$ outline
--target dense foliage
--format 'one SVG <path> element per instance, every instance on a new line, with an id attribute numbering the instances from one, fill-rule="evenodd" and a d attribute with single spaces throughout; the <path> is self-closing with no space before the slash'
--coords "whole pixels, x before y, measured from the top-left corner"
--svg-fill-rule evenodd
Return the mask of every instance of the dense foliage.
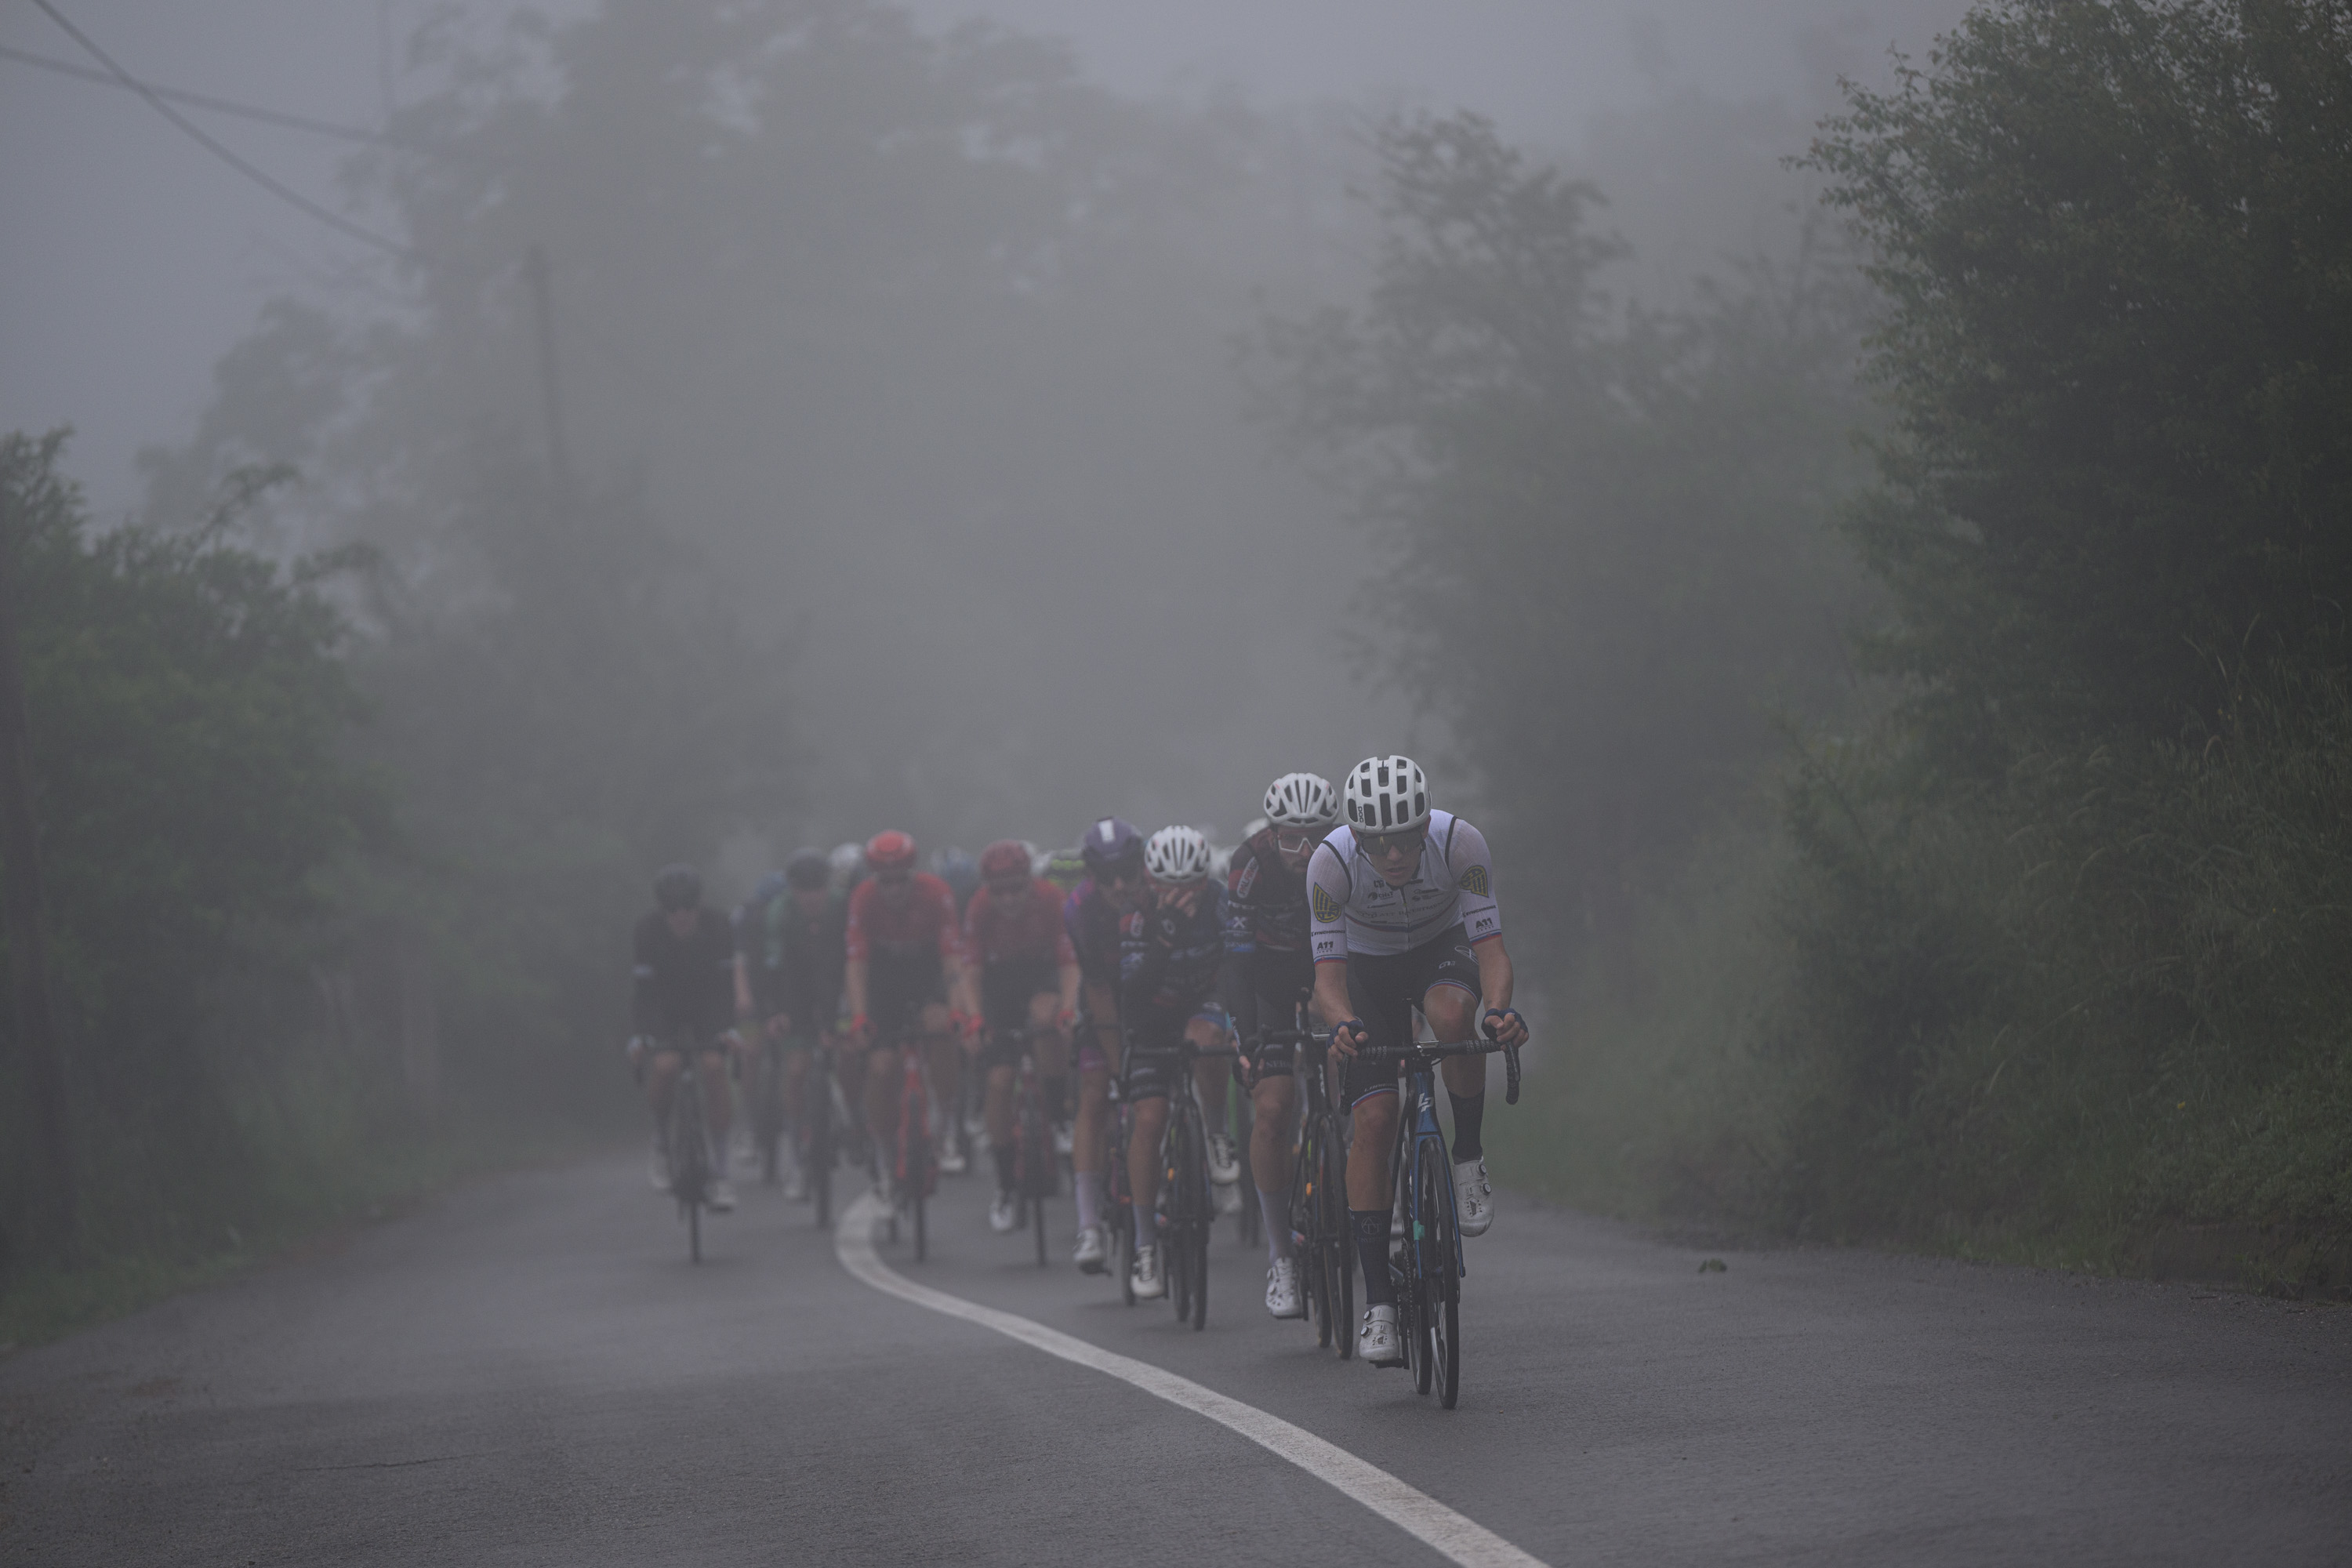
<path id="1" fill-rule="evenodd" d="M 0 519 L 18 556 L 20 638 L 58 1012 L 67 1044 L 91 1233 L 101 1244 L 197 1228 L 266 1179 L 238 1126 L 256 1110 L 248 1093 L 270 1054 L 292 1047 L 281 1028 L 245 1032 L 285 992 L 307 987 L 304 945 L 290 934 L 322 912 L 317 878 L 330 860 L 385 843 L 382 797 L 351 762 L 346 742 L 362 709 L 343 658 L 345 628 L 317 581 L 335 562 L 303 562 L 291 572 L 234 541 L 234 508 L 187 531 L 92 531 L 76 489 L 58 470 L 64 437 L 0 437 Z M 0 1229 L 21 1237 L 32 1181 L 20 1075 L 4 1074 L 8 1158 L 0 1167 Z M 200 1166 L 219 1180 L 191 1184 L 184 1173 Z"/>
<path id="2" fill-rule="evenodd" d="M 1626 247 L 1594 227 L 1601 193 L 1506 146 L 1480 119 L 1391 121 L 1376 137 L 1385 239 L 1366 307 L 1276 326 L 1269 345 L 1289 371 L 1290 412 L 1301 434 L 1370 456 L 1362 491 L 1370 521 L 1389 546 L 1385 568 L 1359 599 L 1359 641 L 1370 658 L 1442 717 L 1494 814 L 1488 824 L 1517 867 L 1514 907 L 1530 911 L 1554 889 L 1570 895 L 1554 912 L 1583 929 L 1621 924 L 1642 886 L 1670 870 L 1780 745 L 1777 714 L 1833 708 L 1847 668 L 1840 634 L 1856 591 L 1824 519 L 1853 476 L 1849 431 L 1862 413 L 1848 374 L 1856 301 L 1845 270 L 1811 253 L 1739 268 L 1692 310 L 1665 313 L 1617 305 L 1603 281 Z"/>
<path id="3" fill-rule="evenodd" d="M 1562 1180 L 1635 1206 L 1682 1206 L 1822 1236 L 1896 1237 L 2053 1259 L 2145 1268 L 2153 1239 L 2204 1221 L 2231 1225 L 2224 1247 L 2281 1281 L 2342 1285 L 2352 1218 L 2352 733 L 2343 607 L 2352 596 L 2352 277 L 2342 265 L 2352 222 L 2352 9 L 2328 0 L 1985 4 L 1892 94 L 1856 91 L 1810 155 L 1861 231 L 1882 303 L 1868 361 L 1892 420 L 1875 446 L 1879 483 L 1848 511 L 1859 555 L 1886 590 L 1889 617 L 1863 642 L 1891 698 L 1877 721 L 1817 727 L 1787 792 L 1785 829 L 1766 843 L 1712 837 L 1713 859 L 1644 912 L 1640 962 L 1657 984 L 1640 996 L 1590 991 L 1579 1002 L 1588 1101 L 1553 1107 L 1551 1131 L 1578 1143 Z"/>

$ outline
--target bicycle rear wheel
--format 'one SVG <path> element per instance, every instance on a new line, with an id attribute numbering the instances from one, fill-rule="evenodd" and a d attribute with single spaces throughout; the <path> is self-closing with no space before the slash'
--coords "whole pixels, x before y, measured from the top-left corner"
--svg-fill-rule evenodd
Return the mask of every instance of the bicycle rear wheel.
<path id="1" fill-rule="evenodd" d="M 1420 1356 L 1415 1367 L 1416 1392 L 1426 1394 L 1435 1385 L 1445 1405 L 1451 1409 L 1458 1373 L 1458 1331 L 1447 1332 L 1444 1321 L 1453 1256 L 1450 1230 L 1446 1223 L 1444 1184 L 1450 1184 L 1450 1174 L 1440 1143 L 1417 1142 L 1411 1201 L 1412 1234 L 1408 1240 L 1415 1314 L 1415 1337 Z M 1448 1350 L 1454 1352 L 1453 1366 L 1446 1365 Z"/>
<path id="2" fill-rule="evenodd" d="M 704 1128 L 698 1080 L 682 1073 L 672 1089 L 669 1141 L 672 1192 L 688 1226 L 690 1262 L 700 1263 L 700 1215 L 709 1183 L 709 1154 Z"/>
<path id="3" fill-rule="evenodd" d="M 1209 1234 L 1212 1226 L 1204 1127 L 1197 1104 L 1187 1096 L 1175 1098 L 1168 1163 L 1170 1227 L 1166 1248 L 1171 1273 L 1171 1297 L 1179 1321 L 1191 1320 L 1196 1331 L 1205 1324 Z"/>

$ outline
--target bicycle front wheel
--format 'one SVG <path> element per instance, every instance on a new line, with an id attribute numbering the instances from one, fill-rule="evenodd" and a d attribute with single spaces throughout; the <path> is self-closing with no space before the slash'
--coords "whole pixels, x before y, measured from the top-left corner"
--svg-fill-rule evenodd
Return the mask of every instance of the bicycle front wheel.
<path id="1" fill-rule="evenodd" d="M 1339 1357 L 1344 1361 L 1353 1359 L 1355 1349 L 1354 1283 L 1356 1276 L 1355 1243 L 1345 1203 L 1347 1154 L 1336 1114 L 1327 1111 L 1318 1118 L 1319 1131 L 1317 1138 L 1320 1173 L 1316 1205 L 1319 1239 L 1315 1250 L 1328 1289 Z"/>

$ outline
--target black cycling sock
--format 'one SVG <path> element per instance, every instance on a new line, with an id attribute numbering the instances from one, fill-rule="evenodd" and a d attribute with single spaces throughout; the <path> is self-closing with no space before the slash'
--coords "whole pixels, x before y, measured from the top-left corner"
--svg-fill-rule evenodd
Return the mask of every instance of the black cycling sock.
<path id="1" fill-rule="evenodd" d="M 1480 1157 L 1484 1152 L 1481 1138 L 1485 1091 L 1467 1098 L 1454 1094 L 1449 1089 L 1448 1095 L 1453 1115 L 1454 1135 L 1451 1152 L 1453 1160 L 1458 1163 Z"/>
<path id="2" fill-rule="evenodd" d="M 1364 1279 L 1366 1306 L 1393 1305 L 1395 1300 L 1389 1260 L 1391 1215 L 1389 1210 L 1363 1211 L 1350 1209 L 1349 1214 Z"/>
<path id="3" fill-rule="evenodd" d="M 1013 1190 L 1016 1151 L 1013 1146 L 992 1148 L 992 1152 L 996 1169 L 999 1192 L 1010 1193 Z"/>

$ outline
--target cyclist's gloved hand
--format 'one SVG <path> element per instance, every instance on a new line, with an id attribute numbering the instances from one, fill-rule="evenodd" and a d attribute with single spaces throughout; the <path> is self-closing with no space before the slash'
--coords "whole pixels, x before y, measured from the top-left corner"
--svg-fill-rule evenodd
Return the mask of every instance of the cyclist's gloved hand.
<path id="1" fill-rule="evenodd" d="M 857 1013 L 851 1019 L 847 1029 L 851 1037 L 861 1044 L 870 1041 L 874 1032 L 872 1021 L 866 1014 Z"/>
<path id="2" fill-rule="evenodd" d="M 1344 1057 L 1352 1057 L 1369 1037 L 1369 1027 L 1361 1019 L 1350 1018 L 1334 1026 L 1331 1034 L 1331 1046 Z"/>
<path id="3" fill-rule="evenodd" d="M 1059 1009 L 1056 1015 L 1057 1027 L 1066 1032 L 1074 1028 L 1077 1023 L 1078 1014 L 1076 1008 L 1066 1006 Z"/>
<path id="4" fill-rule="evenodd" d="M 950 1013 L 951 1028 L 969 1045 L 977 1043 L 981 1027 L 981 1020 L 959 1010 L 954 1010 Z"/>
<path id="5" fill-rule="evenodd" d="M 1528 1031 L 1523 1018 L 1515 1009 L 1489 1007 L 1482 1019 L 1482 1032 L 1489 1038 L 1507 1047 L 1521 1045 L 1528 1037 Z"/>

